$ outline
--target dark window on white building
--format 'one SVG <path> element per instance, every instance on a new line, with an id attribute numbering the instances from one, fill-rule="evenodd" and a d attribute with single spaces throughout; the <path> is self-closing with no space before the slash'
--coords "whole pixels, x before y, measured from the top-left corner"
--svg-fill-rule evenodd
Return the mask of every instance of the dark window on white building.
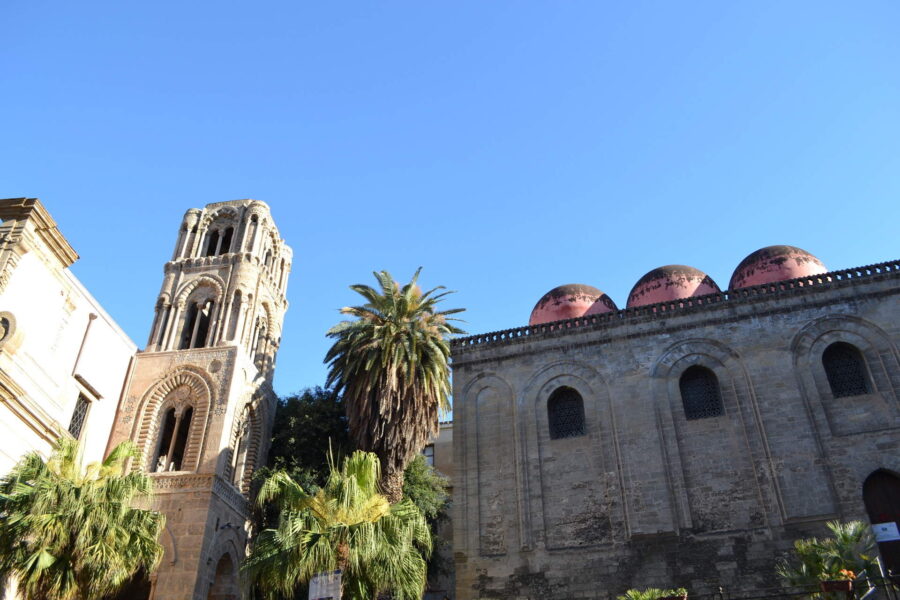
<path id="1" fill-rule="evenodd" d="M 69 433 L 76 439 L 80 439 L 83 431 L 84 425 L 90 406 L 90 402 L 83 394 L 79 394 L 70 422 L 68 429 Z"/>

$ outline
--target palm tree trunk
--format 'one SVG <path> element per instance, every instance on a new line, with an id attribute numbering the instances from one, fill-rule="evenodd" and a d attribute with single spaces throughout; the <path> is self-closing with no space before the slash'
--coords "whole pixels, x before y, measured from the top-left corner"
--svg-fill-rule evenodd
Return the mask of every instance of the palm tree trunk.
<path id="1" fill-rule="evenodd" d="M 401 501 L 403 496 L 403 492 L 404 474 L 403 470 L 396 469 L 389 466 L 383 469 L 382 477 L 380 482 L 383 493 L 391 504 L 395 504 Z"/>

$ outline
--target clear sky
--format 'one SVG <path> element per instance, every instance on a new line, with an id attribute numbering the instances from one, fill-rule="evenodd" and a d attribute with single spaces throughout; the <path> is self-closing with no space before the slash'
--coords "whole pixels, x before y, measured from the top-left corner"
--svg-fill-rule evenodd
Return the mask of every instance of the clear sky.
<path id="1" fill-rule="evenodd" d="M 0 8 L 4 42 L 0 46 L 0 197 L 40 197 L 82 258 L 72 269 L 141 347 L 146 341 L 156 295 L 185 209 L 247 196 L 266 201 L 295 257 L 275 389 L 283 394 L 324 382 L 325 331 L 340 318 L 337 308 L 356 301 L 348 284 L 373 282 L 370 271 L 386 268 L 403 281 L 421 264 L 424 283 L 459 290 L 445 305 L 466 307 L 466 330 L 476 333 L 524 325 L 537 298 L 556 285 L 582 282 L 605 290 L 622 307 L 635 280 L 654 267 L 678 262 L 703 269 L 724 288 L 736 264 L 762 245 L 792 244 L 809 250 L 835 269 L 900 258 L 900 3 L 892 0 L 861 2 L 582 2 L 466 1 L 444 2 L 42 2 L 7 0 Z"/>

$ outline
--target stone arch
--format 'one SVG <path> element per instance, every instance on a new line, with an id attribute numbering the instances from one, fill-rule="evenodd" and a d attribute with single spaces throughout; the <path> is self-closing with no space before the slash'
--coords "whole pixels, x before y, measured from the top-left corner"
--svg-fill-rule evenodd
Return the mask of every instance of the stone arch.
<path id="1" fill-rule="evenodd" d="M 801 393 L 810 409 L 827 423 L 827 428 L 834 437 L 879 430 L 900 426 L 900 414 L 898 410 L 900 357 L 889 335 L 874 323 L 851 315 L 827 315 L 807 323 L 795 336 L 790 346 L 795 374 Z M 868 381 L 872 388 L 867 394 L 834 398 L 822 360 L 825 350 L 836 341 L 850 344 L 859 351 L 864 360 Z"/>
<path id="2" fill-rule="evenodd" d="M 759 421 L 755 391 L 740 355 L 721 341 L 705 338 L 690 338 L 675 342 L 662 352 L 650 368 L 652 394 L 664 457 L 668 464 L 665 469 L 678 528 L 687 528 L 704 533 L 718 532 L 765 526 L 769 522 L 768 507 L 774 504 L 774 491 L 764 486 L 759 474 L 768 470 L 764 465 L 771 463 Z M 704 418 L 689 418 L 682 396 L 681 377 L 692 367 L 702 367 L 715 376 L 722 405 L 722 412 L 714 411 Z M 708 483 L 711 477 L 722 483 L 710 491 Z"/>
<path id="3" fill-rule="evenodd" d="M 895 527 L 900 518 L 900 476 L 894 471 L 882 467 L 869 474 L 863 483 L 862 488 L 863 501 L 871 524 L 891 524 Z M 900 569 L 900 541 L 886 541 L 878 544 L 879 551 L 885 567 L 891 572 L 897 573 Z"/>
<path id="4" fill-rule="evenodd" d="M 205 274 L 182 285 L 180 289 L 176 294 L 176 304 L 182 308 L 186 305 L 189 298 L 196 290 L 202 286 L 210 287 L 214 292 L 214 299 L 218 306 L 224 296 L 224 282 L 217 276 Z"/>
<path id="5" fill-rule="evenodd" d="M 213 563 L 210 584 L 207 596 L 207 600 L 239 600 L 240 596 L 240 590 L 238 580 L 238 566 L 232 551 L 226 551 Z"/>
<path id="6" fill-rule="evenodd" d="M 178 556 L 177 541 L 169 526 L 168 522 L 163 529 L 163 533 L 160 537 L 160 542 L 163 546 L 164 550 L 163 556 L 167 559 L 168 564 L 173 565 L 178 562 Z"/>
<path id="7" fill-rule="evenodd" d="M 205 230 L 213 223 L 217 221 L 229 221 L 230 224 L 237 225 L 239 218 L 238 210 L 234 207 L 228 206 L 224 206 L 212 211 L 206 212 L 201 220 L 201 225 Z"/>
<path id="8" fill-rule="evenodd" d="M 533 374 L 524 387 L 520 402 L 523 407 L 523 445 L 535 443 L 539 461 L 524 461 L 528 484 L 527 495 L 534 508 L 546 547 L 551 550 L 592 547 L 611 544 L 621 534 L 613 531 L 613 522 L 622 523 L 623 499 L 610 490 L 621 489 L 615 421 L 606 380 L 593 366 L 572 360 L 562 360 L 543 367 Z M 550 432 L 549 401 L 566 388 L 573 390 L 581 397 L 584 414 L 584 435 L 554 439 Z M 532 454 L 523 447 L 523 457 Z"/>
<path id="9" fill-rule="evenodd" d="M 518 512 L 516 497 L 518 493 L 515 485 L 510 485 L 510 473 L 515 472 L 515 442 L 510 434 L 511 416 L 515 413 L 513 387 L 496 373 L 481 374 L 466 385 L 462 394 L 462 407 L 467 428 L 471 427 L 472 434 L 465 437 L 464 464 L 469 466 L 475 476 L 468 488 L 471 500 L 466 510 L 475 512 L 464 517 L 475 522 L 466 541 L 483 556 L 501 556 L 516 548 L 519 536 L 519 524 L 515 516 Z"/>
<path id="10" fill-rule="evenodd" d="M 141 401 L 132 437 L 142 454 L 142 463 L 145 470 L 150 470 L 160 425 L 161 415 L 172 406 L 183 407 L 189 405 L 193 408 L 192 423 L 182 463 L 182 471 L 194 471 L 198 468 L 205 440 L 211 408 L 214 399 L 213 386 L 201 373 L 199 369 L 191 367 L 181 367 L 161 379 L 146 392 Z"/>
<path id="11" fill-rule="evenodd" d="M 261 303 L 261 316 L 265 319 L 267 326 L 267 330 L 271 338 L 276 337 L 277 325 L 277 321 L 275 317 L 269 301 L 264 299 Z"/>
<path id="12" fill-rule="evenodd" d="M 226 478 L 234 484 L 245 495 L 249 495 L 254 471 L 258 465 L 263 436 L 263 424 L 265 420 L 262 408 L 264 403 L 251 401 L 245 403 L 236 416 L 232 429 L 228 455 L 228 462 L 225 470 Z M 239 452 L 245 453 L 245 461 L 240 482 L 234 482 L 234 469 L 240 466 L 235 464 L 235 460 L 241 460 L 240 456 L 235 455 Z M 247 444 L 246 448 L 240 448 L 242 440 Z"/>

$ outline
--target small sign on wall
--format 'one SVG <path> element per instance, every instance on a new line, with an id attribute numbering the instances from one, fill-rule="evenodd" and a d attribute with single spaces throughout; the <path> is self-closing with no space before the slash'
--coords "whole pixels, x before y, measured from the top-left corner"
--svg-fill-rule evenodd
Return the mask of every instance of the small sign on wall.
<path id="1" fill-rule="evenodd" d="M 341 596 L 341 589 L 342 573 L 340 569 L 335 571 L 323 572 L 317 574 L 310 580 L 308 600 L 340 600 Z"/>
<path id="2" fill-rule="evenodd" d="M 900 541 L 900 531 L 898 531 L 898 526 L 896 522 L 872 524 L 872 530 L 877 542 L 881 542 Z"/>

